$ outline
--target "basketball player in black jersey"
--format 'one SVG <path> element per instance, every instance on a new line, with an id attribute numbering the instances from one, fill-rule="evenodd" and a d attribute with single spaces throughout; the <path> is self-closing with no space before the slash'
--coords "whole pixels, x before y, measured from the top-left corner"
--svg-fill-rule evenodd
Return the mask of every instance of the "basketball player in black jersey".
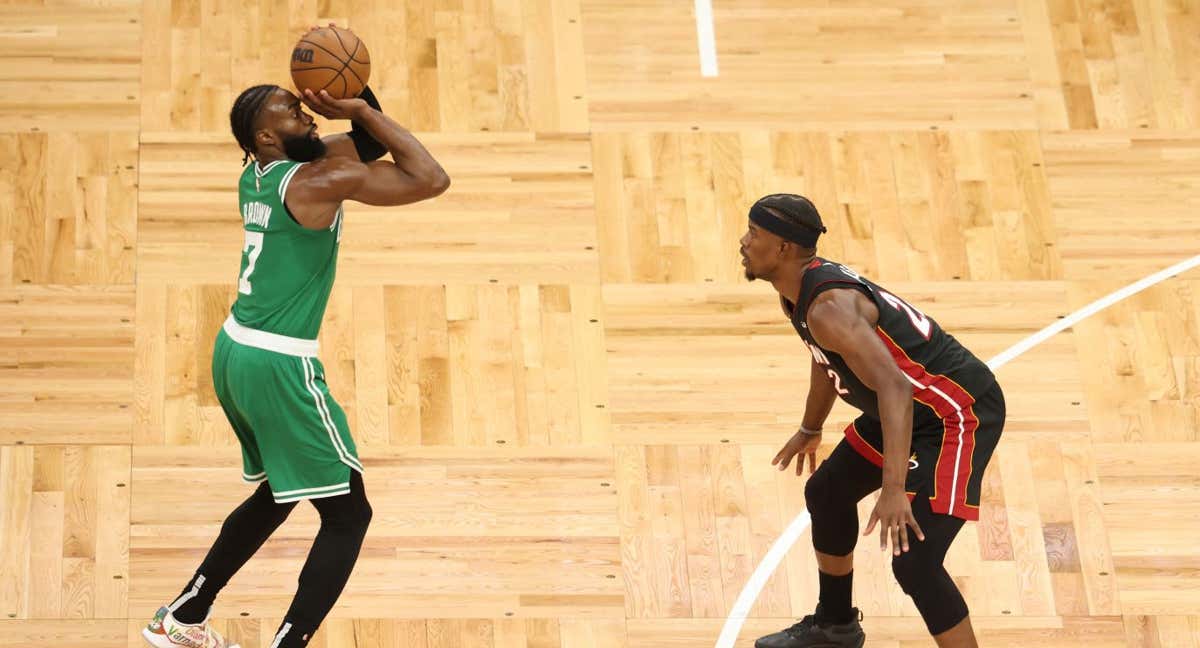
<path id="1" fill-rule="evenodd" d="M 746 279 L 765 279 L 779 292 L 782 309 L 811 352 L 811 383 L 802 425 L 772 461 L 783 471 L 795 457 L 798 476 L 807 456 L 812 474 L 805 489 L 819 571 L 820 598 L 815 613 L 783 631 L 758 639 L 755 648 L 860 647 L 866 642 L 859 611 L 851 606 L 853 554 L 858 532 L 857 502 L 872 492 L 882 489 L 863 535 L 879 525 L 881 550 L 891 545 L 893 573 L 904 591 L 911 597 L 939 647 L 977 647 L 964 600 L 942 565 L 946 552 L 966 520 L 977 520 L 982 475 L 1002 432 L 1006 413 L 1002 391 L 988 367 L 919 310 L 843 265 L 816 256 L 816 241 L 825 230 L 814 204 L 800 195 L 776 194 L 762 198 L 750 208 L 748 230 L 740 242 Z M 814 463 L 823 425 L 837 396 L 862 411 L 828 458 L 817 468 Z"/>

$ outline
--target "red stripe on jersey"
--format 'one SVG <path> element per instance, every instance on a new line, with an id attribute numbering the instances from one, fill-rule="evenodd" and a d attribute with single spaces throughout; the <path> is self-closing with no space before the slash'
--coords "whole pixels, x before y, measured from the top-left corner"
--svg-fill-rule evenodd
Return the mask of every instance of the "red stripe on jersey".
<path id="1" fill-rule="evenodd" d="M 947 376 L 936 374 L 929 374 L 923 364 L 915 361 L 881 328 L 877 326 L 876 330 L 878 335 L 890 352 L 897 364 L 905 374 L 918 381 L 926 389 L 936 389 L 946 395 L 953 403 L 945 402 L 934 409 L 940 416 L 955 412 L 960 408 L 965 408 L 974 404 L 975 400 L 967 391 Z M 958 408 L 953 407 L 958 404 Z"/>
<path id="2" fill-rule="evenodd" d="M 866 459 L 878 467 L 882 468 L 883 460 L 883 456 L 880 451 L 873 447 L 870 443 L 865 440 L 857 430 L 854 422 L 851 422 L 846 428 L 844 433 L 845 437 L 853 449 Z"/>
<path id="3" fill-rule="evenodd" d="M 877 334 L 888 349 L 897 365 L 919 389 L 914 390 L 913 399 L 931 408 L 943 422 L 944 432 L 940 451 L 934 475 L 934 492 L 931 498 L 931 508 L 934 512 L 954 515 L 963 519 L 974 520 L 978 519 L 978 508 L 967 505 L 966 501 L 968 481 L 971 473 L 976 430 L 979 422 L 973 411 L 974 398 L 963 388 L 947 376 L 929 373 L 923 365 L 915 361 L 881 328 L 876 327 Z"/>

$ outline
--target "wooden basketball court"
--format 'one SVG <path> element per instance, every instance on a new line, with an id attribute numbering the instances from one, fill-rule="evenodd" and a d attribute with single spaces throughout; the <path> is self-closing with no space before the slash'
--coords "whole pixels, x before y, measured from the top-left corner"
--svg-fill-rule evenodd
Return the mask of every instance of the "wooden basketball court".
<path id="1" fill-rule="evenodd" d="M 352 421 L 375 514 L 357 570 L 314 648 L 656 648 L 712 646 L 748 576 L 803 505 L 803 480 L 768 465 L 801 420 L 810 360 L 767 285 L 743 281 L 736 247 L 750 202 L 770 191 L 810 195 L 830 227 L 821 249 L 922 307 L 984 360 L 1087 303 L 1200 251 L 1200 6 L 1191 0 L 715 0 L 718 77 L 701 77 L 693 3 L 640 0 L 7 0 L 0 9 L 0 648 L 137 647 L 144 622 L 183 587 L 229 511 L 247 495 L 236 445 L 208 376 L 213 338 L 233 299 L 242 237 L 234 192 L 241 156 L 228 130 L 231 99 L 252 83 L 287 83 L 289 48 L 308 25 L 333 20 L 362 36 L 374 62 L 371 83 L 388 113 L 417 133 L 453 177 L 451 191 L 431 202 L 393 210 L 348 204 L 338 280 L 320 338 L 330 386 Z M 947 559 L 985 646 L 1200 647 L 1200 274 L 1191 271 L 1119 303 L 1040 345 L 998 371 L 1007 393 L 1010 423 L 986 479 L 982 520 L 963 530 Z M 305 504 L 217 599 L 218 626 L 244 648 L 266 647 L 289 601 L 318 518 Z M 873 537 L 859 542 L 855 584 L 871 648 L 933 646 Z M 805 533 L 757 597 L 736 645 L 790 624 L 816 605 L 816 564 Z M 827 453 L 852 413 L 840 404 L 828 424 Z"/>

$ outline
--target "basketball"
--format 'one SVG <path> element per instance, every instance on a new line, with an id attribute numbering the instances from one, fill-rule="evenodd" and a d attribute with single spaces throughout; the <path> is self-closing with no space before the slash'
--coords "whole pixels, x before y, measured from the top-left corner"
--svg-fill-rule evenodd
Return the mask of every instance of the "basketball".
<path id="1" fill-rule="evenodd" d="M 334 99 L 357 98 L 368 81 L 370 70 L 370 57 L 366 46 L 351 30 L 330 26 L 308 32 L 299 40 L 293 50 L 291 60 L 291 76 L 298 91 L 303 92 L 306 88 L 316 92 L 325 89 Z"/>

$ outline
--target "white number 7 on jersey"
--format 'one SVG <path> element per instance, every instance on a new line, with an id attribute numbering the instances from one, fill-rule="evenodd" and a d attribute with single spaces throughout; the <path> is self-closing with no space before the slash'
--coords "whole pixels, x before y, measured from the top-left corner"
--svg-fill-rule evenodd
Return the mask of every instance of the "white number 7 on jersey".
<path id="1" fill-rule="evenodd" d="M 927 340 L 929 339 L 931 334 L 932 324 L 927 317 L 897 297 L 885 291 L 880 290 L 879 293 L 882 299 L 894 308 L 905 312 L 918 332 Z"/>
<path id="2" fill-rule="evenodd" d="M 252 294 L 252 286 L 250 281 L 250 277 L 255 268 L 256 262 L 262 250 L 264 238 L 264 232 L 246 231 L 243 252 L 249 250 L 248 263 L 244 271 L 239 279 L 239 292 L 247 295 Z"/>

